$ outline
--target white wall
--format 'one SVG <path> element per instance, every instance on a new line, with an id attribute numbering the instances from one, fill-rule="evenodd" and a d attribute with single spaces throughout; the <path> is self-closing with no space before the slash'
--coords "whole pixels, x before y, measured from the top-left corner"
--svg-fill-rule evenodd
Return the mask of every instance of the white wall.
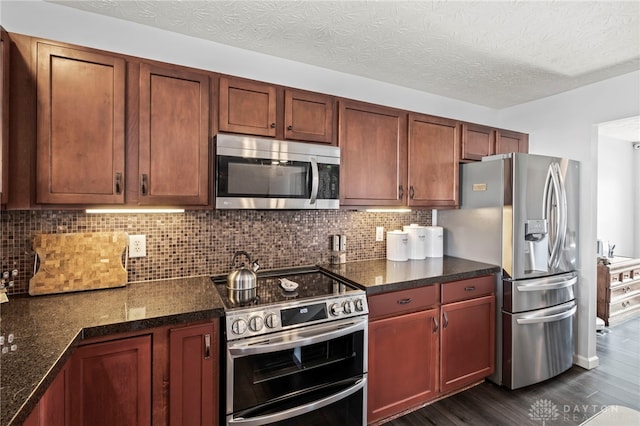
<path id="1" fill-rule="evenodd" d="M 640 157 L 640 150 L 634 150 L 632 142 L 612 138 L 600 135 L 598 140 L 597 215 L 597 238 L 615 245 L 615 256 L 640 257 L 635 241 L 637 230 L 640 225 L 640 212 L 636 211 L 636 201 L 639 184 L 638 177 L 637 162 Z"/>
<path id="2" fill-rule="evenodd" d="M 581 269 L 580 274 L 581 282 L 578 291 L 578 320 L 575 363 L 588 369 L 597 366 L 595 325 L 596 311 L 596 233 L 598 151 L 597 146 L 598 137 L 597 124 L 640 115 L 640 72 L 634 72 L 550 97 L 520 105 L 500 111 L 502 127 L 518 129 L 530 133 L 530 152 L 567 157 L 581 161 L 581 184 L 580 241 L 579 245 Z"/>

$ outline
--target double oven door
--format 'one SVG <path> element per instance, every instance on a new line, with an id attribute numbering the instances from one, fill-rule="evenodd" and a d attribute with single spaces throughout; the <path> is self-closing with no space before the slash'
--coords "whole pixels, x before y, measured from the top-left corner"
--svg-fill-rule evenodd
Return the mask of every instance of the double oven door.
<path id="1" fill-rule="evenodd" d="M 311 426 L 316 425 L 366 425 L 367 353 L 367 316 L 363 316 L 309 326 L 265 336 L 259 336 L 228 342 L 226 350 L 226 425 L 263 425 L 267 424 Z"/>

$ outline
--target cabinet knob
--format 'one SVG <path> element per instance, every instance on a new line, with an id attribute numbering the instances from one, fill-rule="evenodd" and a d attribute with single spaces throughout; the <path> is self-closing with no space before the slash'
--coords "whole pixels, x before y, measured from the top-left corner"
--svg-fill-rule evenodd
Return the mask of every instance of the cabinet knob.
<path id="1" fill-rule="evenodd" d="M 141 194 L 144 196 L 148 195 L 147 194 L 148 188 L 148 178 L 147 174 L 142 174 L 141 179 Z"/>
<path id="2" fill-rule="evenodd" d="M 277 127 L 276 126 L 276 123 L 271 123 L 270 127 L 273 128 Z"/>
<path id="3" fill-rule="evenodd" d="M 287 128 L 287 130 L 291 131 L 293 128 L 292 124 L 291 126 L 290 124 Z"/>
<path id="4" fill-rule="evenodd" d="M 205 348 L 204 349 L 204 357 L 205 359 L 209 359 L 211 355 L 211 335 L 209 334 L 205 334 L 204 337 Z"/>
<path id="5" fill-rule="evenodd" d="M 399 198 L 397 199 L 402 200 L 404 197 L 404 190 L 402 185 L 400 185 L 399 188 Z"/>
<path id="6" fill-rule="evenodd" d="M 415 193 L 414 188 L 412 184 L 410 187 L 409 193 L 410 199 L 414 199 L 414 197 Z"/>
<path id="7" fill-rule="evenodd" d="M 117 172 L 115 176 L 115 193 L 117 194 L 121 194 L 122 192 L 122 174 L 121 172 Z"/>

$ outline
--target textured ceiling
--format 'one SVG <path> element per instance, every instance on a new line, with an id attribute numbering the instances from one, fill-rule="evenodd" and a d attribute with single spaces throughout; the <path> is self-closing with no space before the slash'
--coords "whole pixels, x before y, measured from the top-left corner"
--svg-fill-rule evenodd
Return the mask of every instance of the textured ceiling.
<path id="1" fill-rule="evenodd" d="M 598 126 L 599 135 L 621 140 L 635 142 L 640 142 L 640 116 L 603 123 Z"/>
<path id="2" fill-rule="evenodd" d="M 88 0 L 52 2 L 254 51 L 369 78 L 494 108 L 502 108 L 541 98 L 605 79 L 640 69 L 640 2 L 596 1 L 505 1 L 499 2 L 421 1 L 143 1 Z"/>

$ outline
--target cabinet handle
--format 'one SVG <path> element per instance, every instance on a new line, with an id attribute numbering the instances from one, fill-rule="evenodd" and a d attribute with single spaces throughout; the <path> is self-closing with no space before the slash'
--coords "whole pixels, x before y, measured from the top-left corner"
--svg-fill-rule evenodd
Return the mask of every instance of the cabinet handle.
<path id="1" fill-rule="evenodd" d="M 631 290 L 630 286 L 628 286 L 623 289 L 623 293 L 626 293 L 631 291 Z"/>
<path id="2" fill-rule="evenodd" d="M 432 317 L 434 325 L 433 329 L 433 333 L 436 333 L 438 330 L 439 326 L 438 321 L 435 316 L 433 317 Z"/>
<path id="3" fill-rule="evenodd" d="M 469 287 L 465 287 L 464 290 L 465 292 L 469 292 L 477 290 L 475 286 L 471 286 Z"/>
<path id="4" fill-rule="evenodd" d="M 412 299 L 411 298 L 407 298 L 405 299 L 401 299 L 396 302 L 401 305 L 405 305 L 411 303 L 412 301 Z"/>
<path id="5" fill-rule="evenodd" d="M 287 128 L 287 130 L 291 131 L 292 129 L 293 131 L 293 126 L 291 125 L 290 124 Z"/>
<path id="6" fill-rule="evenodd" d="M 447 327 L 448 325 L 448 317 L 446 312 L 444 312 L 443 315 L 443 329 Z"/>
<path id="7" fill-rule="evenodd" d="M 414 188 L 412 184 L 410 187 L 409 193 L 410 199 L 414 199 L 414 197 L 415 193 Z"/>
<path id="8" fill-rule="evenodd" d="M 115 176 L 115 193 L 117 194 L 121 194 L 122 190 L 121 185 L 122 187 L 122 174 L 121 172 L 117 172 Z"/>
<path id="9" fill-rule="evenodd" d="M 147 194 L 148 178 L 147 174 L 142 174 L 141 179 L 141 194 L 144 196 L 148 195 Z"/>
<path id="10" fill-rule="evenodd" d="M 205 359 L 209 359 L 211 355 L 211 335 L 209 334 L 205 334 L 204 337 L 205 344 L 204 357 Z"/>
<path id="11" fill-rule="evenodd" d="M 277 127 L 276 126 L 276 123 L 271 123 L 270 127 L 273 128 Z"/>
<path id="12" fill-rule="evenodd" d="M 402 200 L 404 197 L 404 190 L 402 185 L 400 185 L 399 188 L 399 198 L 397 199 Z"/>

